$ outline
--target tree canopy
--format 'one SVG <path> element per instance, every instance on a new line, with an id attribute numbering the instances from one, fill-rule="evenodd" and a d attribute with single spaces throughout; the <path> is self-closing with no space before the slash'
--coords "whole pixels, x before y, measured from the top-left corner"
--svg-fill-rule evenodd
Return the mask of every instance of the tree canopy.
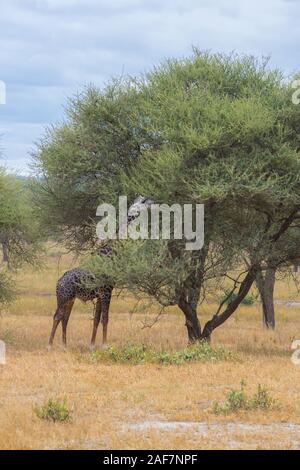
<path id="1" fill-rule="evenodd" d="M 90 86 L 68 102 L 65 121 L 61 124 L 50 127 L 42 139 L 33 155 L 34 166 L 38 180 L 34 190 L 36 204 L 40 209 L 41 217 L 51 234 L 55 233 L 72 249 L 79 251 L 93 246 L 95 241 L 95 224 L 96 209 L 100 202 L 117 203 L 117 194 L 122 194 L 121 170 L 129 169 L 133 163 L 137 161 L 149 139 L 144 133 L 148 131 L 135 123 L 133 115 L 128 119 L 129 112 L 136 107 L 137 94 L 134 89 L 126 83 L 115 80 L 102 91 Z"/>

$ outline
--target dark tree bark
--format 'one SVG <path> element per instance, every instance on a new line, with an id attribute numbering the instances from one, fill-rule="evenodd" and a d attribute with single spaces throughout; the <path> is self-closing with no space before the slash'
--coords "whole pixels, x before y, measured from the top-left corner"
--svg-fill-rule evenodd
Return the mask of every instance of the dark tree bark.
<path id="1" fill-rule="evenodd" d="M 177 304 L 185 316 L 185 324 L 187 329 L 188 339 L 188 343 L 191 344 L 201 339 L 201 327 L 197 313 L 197 306 L 199 301 L 201 289 L 203 284 L 205 268 L 205 264 L 209 248 L 209 243 L 207 243 L 200 252 L 194 252 L 194 255 L 191 260 L 191 266 L 194 268 L 182 284 L 177 287 Z M 169 242 L 169 249 L 171 254 L 174 259 L 178 258 L 180 255 L 176 249 L 176 244 Z"/>
<path id="2" fill-rule="evenodd" d="M 199 253 L 195 252 L 195 254 L 191 261 L 191 265 L 194 266 L 194 270 L 190 274 L 185 281 L 180 291 L 178 305 L 184 314 L 185 317 L 189 344 L 191 344 L 197 341 L 201 340 L 201 327 L 197 313 L 197 308 L 200 296 L 200 293 L 203 285 L 205 274 L 205 265 L 209 249 L 209 242 L 203 246 Z M 211 222 L 207 222 L 206 227 L 206 233 L 208 233 L 211 228 Z"/>
<path id="3" fill-rule="evenodd" d="M 205 244 L 199 252 L 195 251 L 191 261 L 191 268 L 193 268 L 179 291 L 179 298 L 178 305 L 185 317 L 189 344 L 201 340 L 201 327 L 197 312 L 197 308 L 205 277 L 205 268 L 210 245 L 211 234 L 213 229 L 213 212 L 214 202 L 209 202 L 205 208 Z"/>
<path id="4" fill-rule="evenodd" d="M 276 268 L 270 268 L 265 271 L 264 275 L 260 270 L 257 274 L 256 279 L 256 283 L 260 296 L 262 305 L 263 317 L 263 325 L 268 329 L 275 329 L 275 319 L 274 298 L 275 276 L 276 272 Z"/>
<path id="5" fill-rule="evenodd" d="M 9 265 L 9 254 L 8 247 L 6 242 L 2 242 L 3 261 L 3 263 L 8 263 Z"/>
<path id="6" fill-rule="evenodd" d="M 197 302 L 193 301 L 193 302 L 189 299 L 187 295 L 183 293 L 180 298 L 178 304 L 179 308 L 183 311 L 185 317 L 188 336 L 188 341 L 190 345 L 196 341 L 200 340 L 201 336 L 201 328 L 197 313 L 196 306 L 197 308 Z"/>
<path id="7" fill-rule="evenodd" d="M 199 339 L 209 341 L 213 330 L 221 325 L 235 312 L 237 308 L 248 293 L 255 280 L 258 269 L 258 266 L 252 266 L 243 280 L 240 285 L 240 287 L 236 297 L 228 304 L 224 311 L 219 311 L 205 324 L 203 331 Z M 221 310 L 222 304 L 221 304 L 219 310 Z"/>

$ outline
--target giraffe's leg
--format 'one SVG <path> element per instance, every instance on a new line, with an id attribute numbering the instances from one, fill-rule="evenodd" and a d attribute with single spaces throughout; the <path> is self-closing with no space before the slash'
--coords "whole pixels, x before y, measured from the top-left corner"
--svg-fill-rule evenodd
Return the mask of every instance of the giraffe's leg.
<path id="1" fill-rule="evenodd" d="M 64 310 L 64 314 L 62 320 L 62 339 L 63 345 L 66 349 L 67 344 L 66 335 L 67 330 L 67 326 L 69 319 L 75 300 L 76 299 L 72 299 L 65 305 Z"/>
<path id="2" fill-rule="evenodd" d="M 101 299 L 99 296 L 97 299 L 95 313 L 94 319 L 92 336 L 90 345 L 92 350 L 94 348 L 96 339 L 97 331 L 101 316 L 101 310 L 102 306 Z"/>
<path id="3" fill-rule="evenodd" d="M 48 347 L 51 348 L 53 343 L 54 337 L 58 326 L 63 317 L 64 313 L 64 306 L 59 305 L 57 308 L 53 318 L 53 323 L 52 330 L 50 335 Z"/>
<path id="4" fill-rule="evenodd" d="M 107 342 L 107 333 L 109 317 L 109 310 L 112 292 L 112 288 L 106 288 L 104 294 L 102 298 L 102 313 L 101 320 L 103 327 L 103 334 L 102 347 L 105 347 Z"/>

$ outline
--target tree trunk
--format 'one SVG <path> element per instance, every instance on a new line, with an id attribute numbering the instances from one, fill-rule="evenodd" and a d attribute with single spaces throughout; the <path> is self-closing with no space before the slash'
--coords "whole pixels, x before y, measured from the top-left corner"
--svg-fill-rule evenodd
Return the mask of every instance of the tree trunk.
<path id="1" fill-rule="evenodd" d="M 9 266 L 9 256 L 8 247 L 6 242 L 2 242 L 3 261 L 3 263 L 8 263 Z"/>
<path id="2" fill-rule="evenodd" d="M 276 268 L 270 268 L 266 270 L 265 274 L 264 276 L 262 272 L 258 272 L 256 278 L 256 283 L 260 296 L 262 304 L 263 318 L 263 325 L 268 329 L 275 329 L 275 321 L 274 298 L 275 276 L 276 272 Z"/>
<path id="3" fill-rule="evenodd" d="M 228 304 L 224 311 L 218 311 L 205 325 L 202 333 L 200 339 L 203 340 L 209 341 L 213 330 L 223 324 L 236 310 L 242 301 L 248 293 L 255 280 L 258 269 L 254 264 L 249 270 L 243 281 L 241 282 L 239 290 L 236 297 Z"/>
<path id="4" fill-rule="evenodd" d="M 204 245 L 200 251 L 194 251 L 190 263 L 191 272 L 182 284 L 177 287 L 176 292 L 178 296 L 178 306 L 182 311 L 185 317 L 188 336 L 188 343 L 192 344 L 197 341 L 201 340 L 201 326 L 197 314 L 197 306 L 199 301 L 201 289 L 204 281 L 205 273 L 205 265 L 209 249 L 213 222 L 212 209 L 214 205 L 214 202 L 210 202 L 205 207 L 205 241 Z M 171 240 L 169 243 L 169 250 L 173 259 L 179 259 L 182 253 L 177 248 L 176 240 Z"/>
<path id="5" fill-rule="evenodd" d="M 181 309 L 185 316 L 187 330 L 188 336 L 188 341 L 190 345 L 196 341 L 200 340 L 201 336 L 201 328 L 196 309 L 196 305 L 193 305 L 193 302 L 188 302 L 187 298 L 183 294 L 180 298 L 178 305 L 180 309 Z"/>

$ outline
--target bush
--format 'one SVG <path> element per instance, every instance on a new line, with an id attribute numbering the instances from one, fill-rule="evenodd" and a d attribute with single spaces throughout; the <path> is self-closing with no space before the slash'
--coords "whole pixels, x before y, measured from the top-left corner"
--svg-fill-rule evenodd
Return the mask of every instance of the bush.
<path id="1" fill-rule="evenodd" d="M 221 298 L 221 302 L 224 302 L 225 300 L 225 304 L 228 304 L 237 297 L 237 294 L 233 292 L 232 293 L 230 289 L 225 289 L 224 294 L 225 295 Z M 249 294 L 245 296 L 241 303 L 245 305 L 253 305 L 253 304 L 255 300 L 255 297 L 252 295 Z"/>
<path id="2" fill-rule="evenodd" d="M 221 346 L 213 348 L 206 342 L 202 342 L 186 348 L 182 350 L 172 353 L 163 352 L 158 355 L 158 361 L 163 364 L 183 364 L 187 362 L 214 362 L 230 360 L 234 359 L 234 356 L 232 352 Z"/>
<path id="3" fill-rule="evenodd" d="M 233 389 L 226 394 L 225 400 L 223 403 L 215 402 L 213 406 L 213 412 L 216 414 L 226 414 L 232 412 L 236 412 L 242 410 L 254 410 L 261 409 L 265 410 L 274 408 L 277 404 L 277 401 L 272 397 L 267 389 L 259 384 L 257 391 L 253 396 L 248 396 L 245 391 L 245 382 L 241 381 L 240 389 L 237 390 Z"/>
<path id="4" fill-rule="evenodd" d="M 270 395 L 267 389 L 263 387 L 262 387 L 259 383 L 257 392 L 254 394 L 251 400 L 251 405 L 253 409 L 259 408 L 260 409 L 268 409 L 274 407 L 275 404 L 276 406 L 276 400 L 272 397 Z"/>
<path id="5" fill-rule="evenodd" d="M 213 362 L 236 359 L 233 353 L 225 348 L 220 346 L 213 348 L 208 343 L 199 343 L 175 352 L 169 352 L 165 351 L 159 352 L 145 345 L 136 345 L 128 344 L 122 347 L 111 346 L 105 350 L 97 350 L 88 355 L 87 360 L 93 363 L 106 362 L 139 364 L 150 363 L 167 364 L 180 365 L 189 362 Z"/>
<path id="6" fill-rule="evenodd" d="M 50 399 L 41 406 L 35 406 L 34 409 L 35 414 L 41 419 L 56 422 L 65 422 L 70 421 L 71 416 L 66 403 L 65 398 L 63 401 Z"/>
<path id="7" fill-rule="evenodd" d="M 116 363 L 123 363 L 142 364 L 146 362 L 152 362 L 154 358 L 154 352 L 149 348 L 145 345 L 134 345 L 129 343 L 129 344 L 119 348 L 115 346 L 111 346 L 105 350 L 99 350 L 92 352 L 91 356 L 92 362 L 101 362 L 106 360 Z"/>

